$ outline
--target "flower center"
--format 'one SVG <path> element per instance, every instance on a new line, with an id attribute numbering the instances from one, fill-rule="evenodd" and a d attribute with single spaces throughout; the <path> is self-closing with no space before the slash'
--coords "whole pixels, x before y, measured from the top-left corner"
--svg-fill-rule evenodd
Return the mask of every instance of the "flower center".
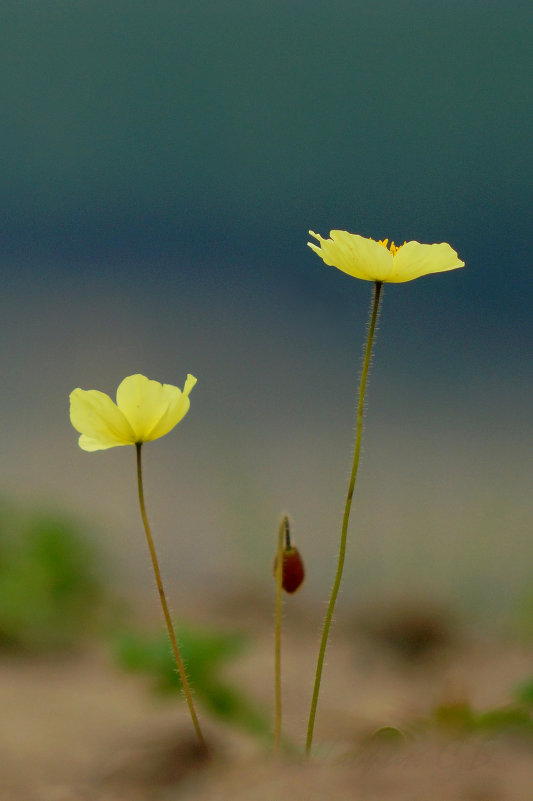
<path id="1" fill-rule="evenodd" d="M 378 240 L 378 244 L 382 245 L 384 248 L 389 250 L 393 256 L 407 243 L 405 241 L 403 245 L 398 246 L 397 247 L 393 241 L 388 246 L 388 238 L 383 240 Z"/>

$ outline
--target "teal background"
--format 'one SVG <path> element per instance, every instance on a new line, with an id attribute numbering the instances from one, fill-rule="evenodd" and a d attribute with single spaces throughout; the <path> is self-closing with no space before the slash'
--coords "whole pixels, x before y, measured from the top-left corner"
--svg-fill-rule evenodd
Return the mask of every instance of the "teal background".
<path id="1" fill-rule="evenodd" d="M 5 493 L 36 503 L 64 504 L 94 520 L 126 577 L 147 583 L 130 448 L 87 456 L 77 449 L 67 414 L 67 394 L 76 386 L 113 392 L 123 376 L 138 371 L 165 382 L 182 384 L 188 371 L 198 376 L 189 415 L 173 434 L 146 449 L 147 497 L 155 531 L 175 583 L 227 587 L 235 579 L 267 589 L 278 516 L 288 511 L 309 565 L 308 593 L 318 599 L 330 583 L 353 438 L 353 406 L 371 286 L 326 267 L 306 246 L 307 232 L 341 228 L 376 238 L 452 243 L 468 266 L 460 271 L 386 288 L 372 381 L 344 599 L 398 592 L 434 594 L 484 616 L 511 609 L 531 591 L 531 346 L 532 10 L 527 2 L 246 2 L 189 2 L 19 2 L 0 5 L 1 181 L 0 197 L 2 421 L 1 486 Z"/>

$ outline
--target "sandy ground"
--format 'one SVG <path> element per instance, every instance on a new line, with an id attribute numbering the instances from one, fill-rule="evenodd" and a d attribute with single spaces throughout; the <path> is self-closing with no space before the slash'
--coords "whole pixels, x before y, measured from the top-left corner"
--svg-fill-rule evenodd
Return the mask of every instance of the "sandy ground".
<path id="1" fill-rule="evenodd" d="M 526 801 L 533 800 L 533 739 L 513 734 L 462 737 L 429 731 L 422 724 L 437 703 L 468 699 L 477 710 L 510 703 L 510 689 L 533 673 L 533 648 L 478 635 L 435 636 L 417 657 L 394 644 L 383 626 L 370 638 L 349 625 L 336 629 L 329 652 L 317 722 L 314 758 L 310 763 L 298 755 L 276 759 L 247 735 L 230 731 L 202 716 L 213 754 L 206 762 L 196 750 L 184 704 L 155 701 L 143 679 L 119 671 L 102 647 L 91 647 L 72 657 L 31 659 L 12 656 L 0 657 L 0 801 L 125 801 L 186 799 L 208 801 L 276 801 L 283 798 L 305 801 Z M 317 628 L 299 620 L 288 622 L 283 648 L 285 732 L 302 748 L 317 641 Z M 272 632 L 267 618 L 256 620 L 250 612 L 242 627 L 254 632 L 254 643 L 245 656 L 228 667 L 227 675 L 267 708 L 272 704 Z M 372 732 L 384 725 L 400 726 L 407 733 L 405 742 L 393 744 L 368 739 Z"/>

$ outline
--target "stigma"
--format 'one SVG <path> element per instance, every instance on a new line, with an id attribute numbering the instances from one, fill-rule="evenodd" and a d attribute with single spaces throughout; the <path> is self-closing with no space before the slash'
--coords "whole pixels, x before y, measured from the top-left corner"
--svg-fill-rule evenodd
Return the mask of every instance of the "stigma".
<path id="1" fill-rule="evenodd" d="M 385 239 L 383 240 L 378 240 L 378 244 L 382 245 L 386 250 L 387 248 L 394 257 L 400 249 L 407 243 L 405 242 L 402 244 L 404 245 L 396 246 L 393 240 L 388 246 L 389 239 Z"/>

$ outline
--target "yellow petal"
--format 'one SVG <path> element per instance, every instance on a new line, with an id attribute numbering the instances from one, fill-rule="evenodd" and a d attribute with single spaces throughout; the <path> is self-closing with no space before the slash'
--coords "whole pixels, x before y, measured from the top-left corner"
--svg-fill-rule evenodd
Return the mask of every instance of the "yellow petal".
<path id="1" fill-rule="evenodd" d="M 169 400 L 160 383 L 149 379 L 143 375 L 137 374 L 127 377 L 122 381 L 117 390 L 117 405 L 128 421 L 133 431 L 136 443 L 147 441 L 149 433 L 157 424 L 168 408 Z"/>
<path id="2" fill-rule="evenodd" d="M 188 374 L 186 380 L 183 391 L 183 395 L 184 394 L 188 396 L 196 384 L 197 382 L 197 378 L 191 374 Z"/>
<path id="3" fill-rule="evenodd" d="M 428 274 L 441 272 L 463 267 L 465 263 L 459 259 L 456 251 L 447 243 L 431 244 L 421 244 L 415 241 L 410 241 L 402 246 L 393 258 L 393 265 L 391 273 L 386 281 L 393 282 L 405 282 Z"/>
<path id="4" fill-rule="evenodd" d="M 339 230 L 331 230 L 329 239 L 325 239 L 312 231 L 308 232 L 319 241 L 321 248 L 313 243 L 307 243 L 323 260 L 328 265 L 333 266 L 354 277 L 365 280 L 376 281 L 387 281 L 392 270 L 393 258 L 389 250 L 373 240 L 354 234 Z"/>
<path id="5" fill-rule="evenodd" d="M 86 450 L 92 450 L 105 449 L 121 445 L 133 444 L 135 441 L 133 432 L 127 420 L 108 395 L 96 390 L 84 390 L 77 388 L 70 395 L 70 417 L 72 426 L 84 436 L 80 440 L 80 447 Z"/>
<path id="6" fill-rule="evenodd" d="M 108 449 L 112 447 L 119 446 L 132 445 L 132 442 L 124 442 L 110 441 L 106 442 L 89 437 L 83 434 L 79 438 L 78 444 L 81 449 L 90 452 L 95 452 L 93 451 Z"/>
<path id="7" fill-rule="evenodd" d="M 169 401 L 167 410 L 149 434 L 146 440 L 153 440 L 163 436 L 173 429 L 183 418 L 188 411 L 190 406 L 189 393 L 197 382 L 196 378 L 189 374 L 186 380 L 183 392 L 174 386 L 170 385 L 163 385 L 163 389 Z"/>
<path id="8" fill-rule="evenodd" d="M 164 384 L 151 380 L 140 374 L 135 374 L 124 379 L 117 390 L 117 405 L 128 421 L 134 433 L 136 442 L 144 442 L 159 438 L 170 431 L 186 415 L 190 404 L 188 396 L 197 380 L 192 376 L 188 375 L 183 394 L 180 389 L 172 385 Z"/>

